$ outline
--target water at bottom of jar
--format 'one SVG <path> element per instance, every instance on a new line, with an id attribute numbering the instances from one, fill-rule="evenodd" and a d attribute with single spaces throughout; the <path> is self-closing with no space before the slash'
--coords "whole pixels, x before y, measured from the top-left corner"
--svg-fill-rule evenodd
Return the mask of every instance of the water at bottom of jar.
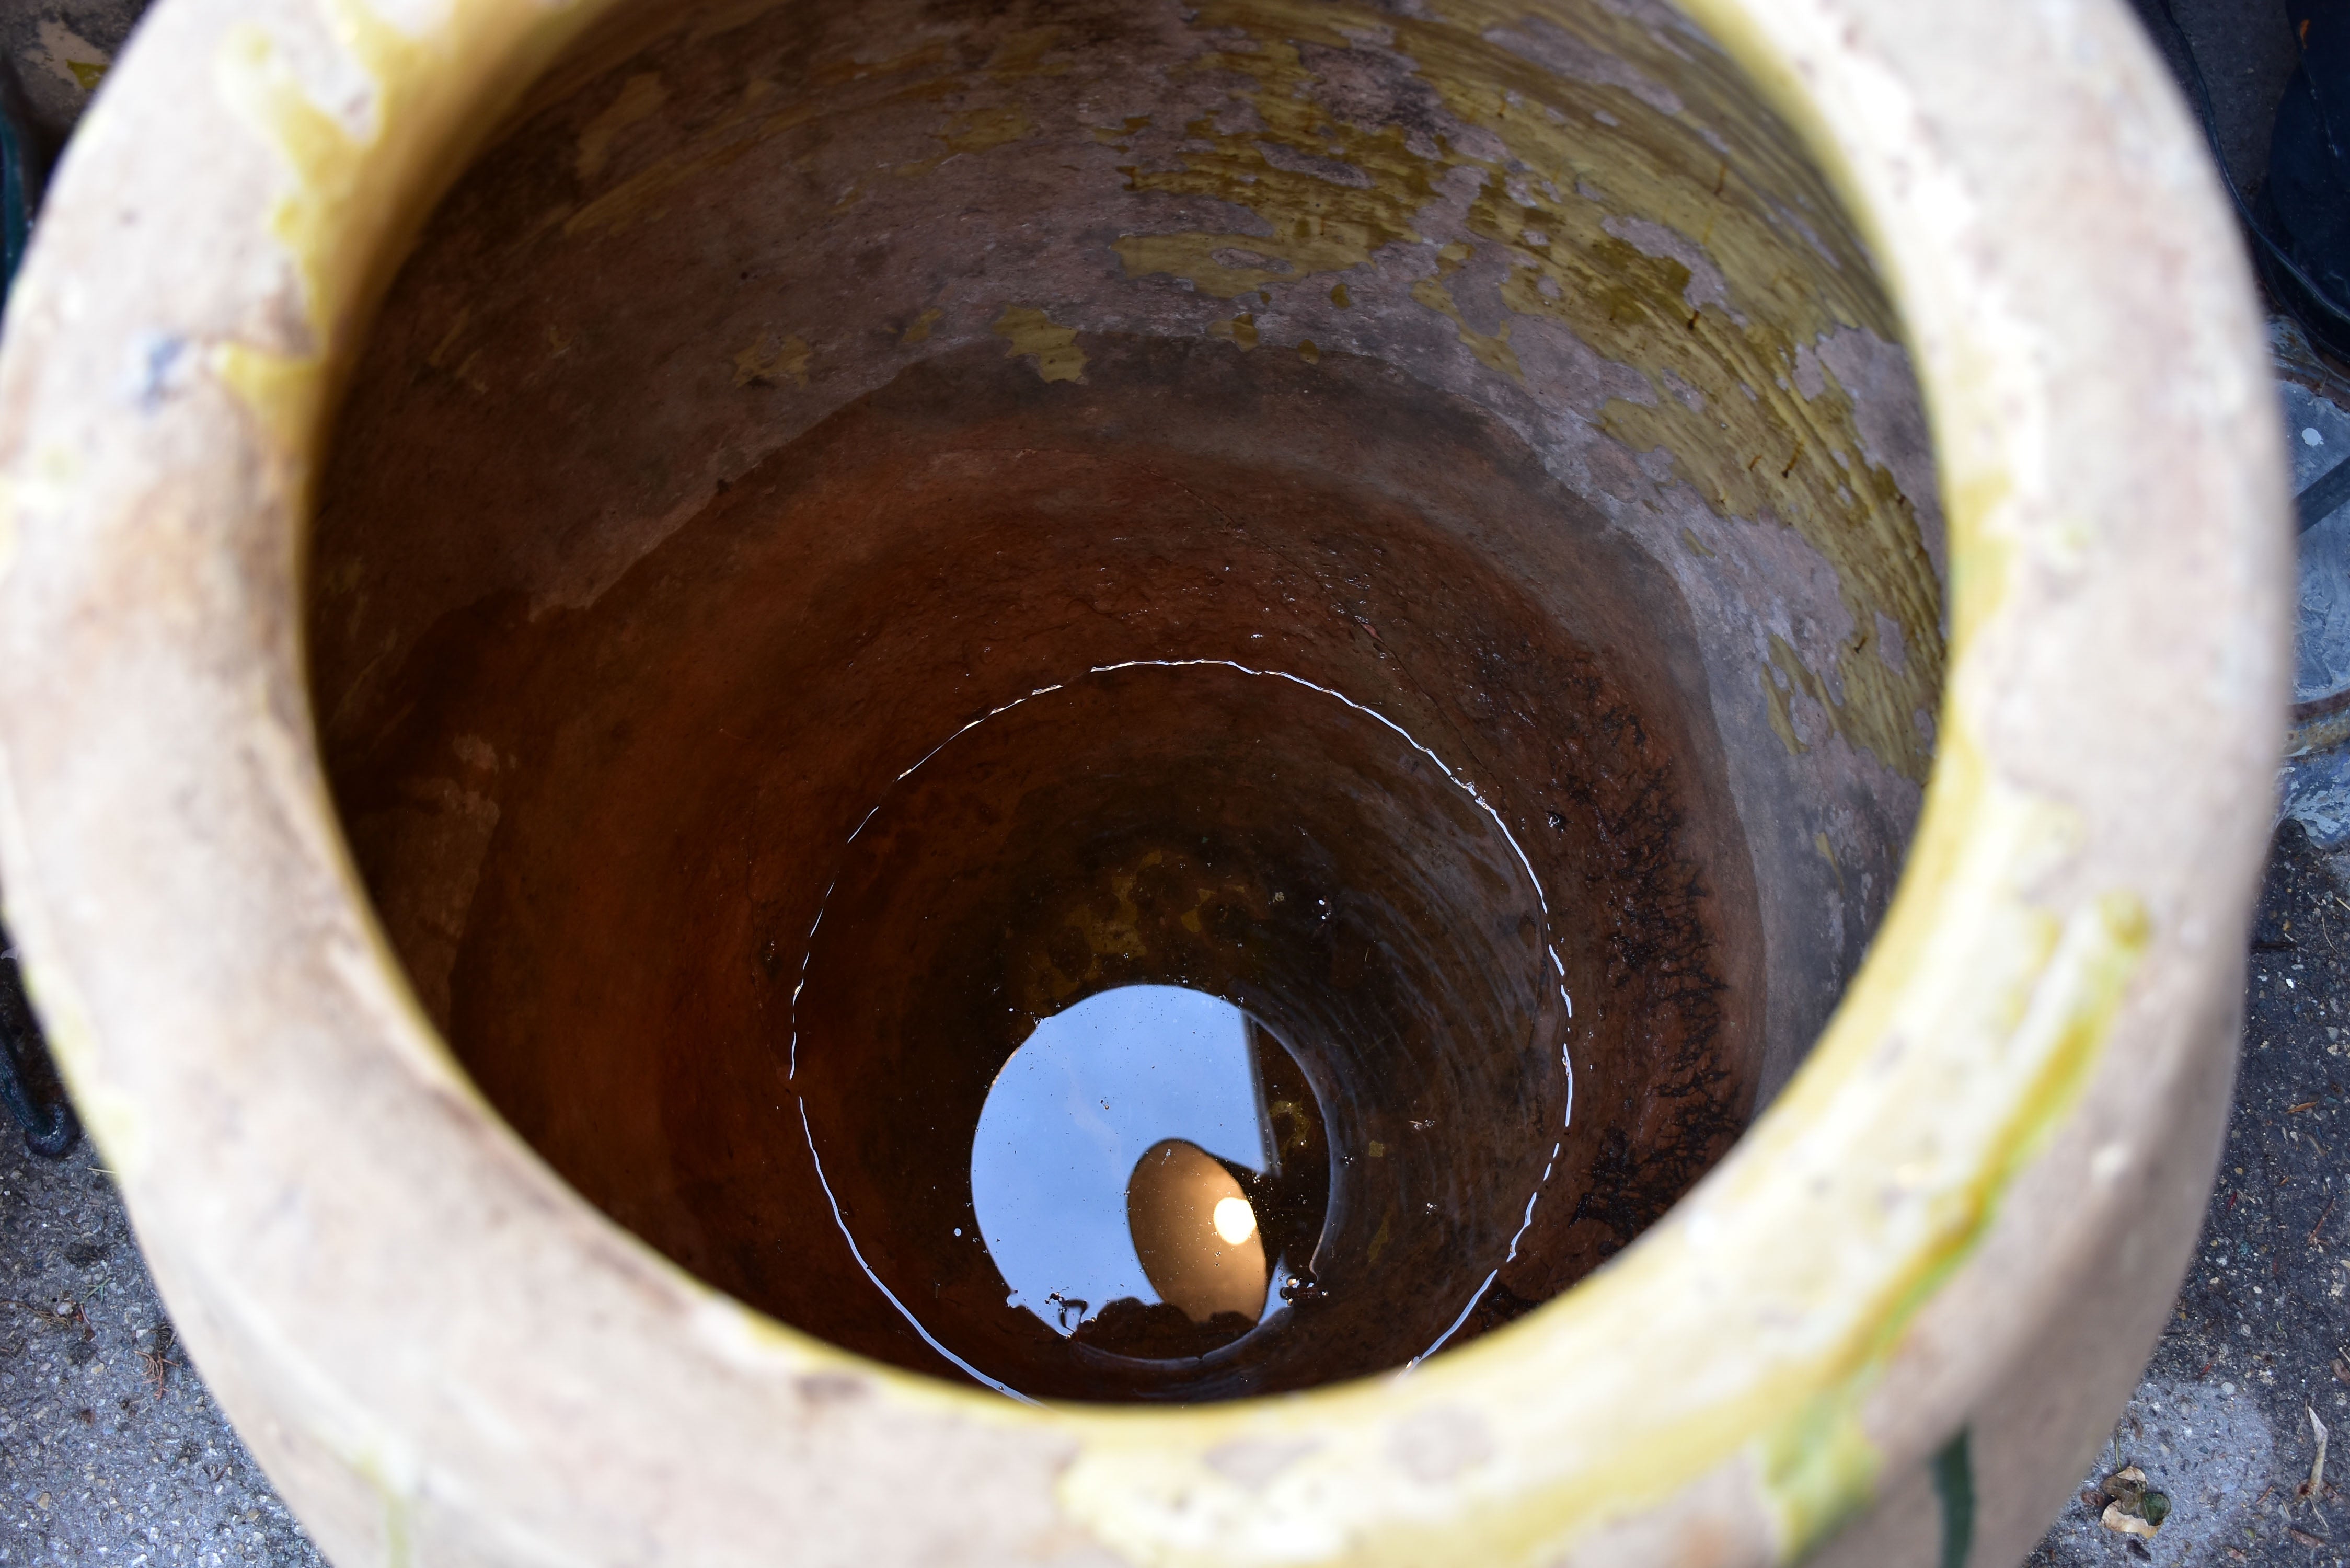
<path id="1" fill-rule="evenodd" d="M 1308 1283 L 1328 1178 L 1326 1143 L 1313 1096 L 1282 1042 L 1239 1007 L 1199 990 L 1146 983 L 1101 992 L 1039 1023 L 992 1085 L 974 1137 L 971 1180 L 980 1233 L 1016 1305 L 1076 1342 L 1140 1360 L 1196 1356 L 1243 1337 Z"/>
<path id="2" fill-rule="evenodd" d="M 1561 1049 L 1568 1012 L 1541 888 L 1503 820 L 1426 747 L 1366 708 L 1298 679 L 1227 665 L 1107 667 L 993 711 L 952 734 L 889 786 L 850 835 L 789 992 L 785 1070 L 826 1201 L 858 1268 L 876 1289 L 812 1298 L 811 1327 L 929 1369 L 934 1357 L 997 1391 L 1033 1398 L 1201 1400 L 1276 1392 L 1400 1366 L 1451 1342 L 1517 1246 L 1558 1148 L 1567 1102 Z"/>

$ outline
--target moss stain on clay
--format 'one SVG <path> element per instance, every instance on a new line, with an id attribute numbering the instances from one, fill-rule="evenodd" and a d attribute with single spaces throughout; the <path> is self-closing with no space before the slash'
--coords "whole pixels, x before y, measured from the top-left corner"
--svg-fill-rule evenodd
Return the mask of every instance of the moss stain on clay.
<path id="1" fill-rule="evenodd" d="M 1035 133 L 1036 128 L 1022 106 L 1015 102 L 964 110 L 952 115 L 936 135 L 947 150 L 938 156 L 899 166 L 893 172 L 901 177 L 916 177 L 931 172 L 951 158 L 983 151 L 1024 139 Z"/>
<path id="2" fill-rule="evenodd" d="M 787 379 L 803 389 L 810 383 L 808 367 L 812 354 L 811 346 L 797 334 L 786 335 L 778 342 L 772 333 L 764 333 L 733 357 L 733 384 L 738 387 L 755 385 L 775 386 Z"/>
<path id="3" fill-rule="evenodd" d="M 567 237 L 622 227 L 652 215 L 668 195 L 745 157 L 773 139 L 819 119 L 829 108 L 825 95 L 813 91 L 794 92 L 780 108 L 773 106 L 777 84 L 760 78 L 745 83 L 735 104 L 674 150 L 571 210 L 554 214 Z M 945 48 L 935 42 L 881 61 L 823 66 L 808 73 L 807 88 L 835 88 L 854 82 L 880 84 L 879 101 L 942 99 L 965 86 L 962 78 L 935 74 L 949 63 Z M 955 152 L 976 151 L 1019 138 L 1003 108 L 971 109 L 951 116 L 936 133 L 949 151 L 894 171 L 924 174 Z M 1014 105 L 1008 113 L 1024 122 L 1024 115 Z"/>
<path id="4" fill-rule="evenodd" d="M 1275 284 L 1368 265 L 1385 246 L 1419 242 L 1415 215 L 1437 199 L 1445 161 L 1414 151 L 1403 126 L 1361 127 L 1324 109 L 1313 94 L 1320 80 L 1305 65 L 1285 23 L 1295 20 L 1302 36 L 1347 47 L 1330 28 L 1383 20 L 1348 10 L 1279 12 L 1253 7 L 1204 7 L 1193 24 L 1204 32 L 1245 31 L 1251 48 L 1208 50 L 1190 64 L 1191 72 L 1252 79 L 1257 86 L 1247 97 L 1263 127 L 1226 132 L 1209 116 L 1189 122 L 1182 167 L 1165 171 L 1123 165 L 1130 191 L 1211 198 L 1249 209 L 1271 226 L 1271 234 L 1194 233 L 1121 235 L 1114 244 L 1128 277 L 1164 274 L 1184 278 L 1201 293 L 1224 300 Z M 1303 154 L 1314 161 L 1288 167 L 1267 155 L 1268 143 Z"/>
<path id="5" fill-rule="evenodd" d="M 658 72 L 643 72 L 629 77 L 610 106 L 582 128 L 575 167 L 576 174 L 584 181 L 597 177 L 609 161 L 614 139 L 623 130 L 651 117 L 667 102 L 668 93 Z"/>
<path id="6" fill-rule="evenodd" d="M 1522 383 L 1524 379 L 1522 367 L 1509 345 L 1510 324 L 1505 318 L 1492 334 L 1482 333 L 1468 324 L 1444 279 L 1458 270 L 1474 254 L 1472 246 L 1456 242 L 1439 250 L 1437 276 L 1416 281 L 1410 291 L 1413 299 L 1452 322 L 1460 340 L 1483 366 Z"/>
<path id="7" fill-rule="evenodd" d="M 1009 340 L 1008 356 L 1027 358 L 1045 382 L 1082 380 L 1087 356 L 1076 346 L 1076 329 L 1055 325 L 1044 311 L 1029 306 L 1008 306 L 992 325 L 992 332 Z"/>
<path id="8" fill-rule="evenodd" d="M 1915 715 L 1935 707 L 1943 675 L 1939 590 L 1912 504 L 1886 468 L 1865 460 L 1851 397 L 1812 357 L 1816 344 L 1851 327 L 1895 341 L 1898 326 L 1856 244 L 1829 218 L 1835 202 L 1782 128 L 1742 102 L 1732 64 L 1693 38 L 1661 39 L 1640 21 L 1595 5 L 1573 12 L 1572 26 L 1526 23 L 1514 9 L 1468 2 L 1420 19 L 1294 0 L 1210 0 L 1194 25 L 1219 42 L 1190 67 L 1253 84 L 1241 94 L 1262 123 L 1225 132 L 1211 116 L 1190 122 L 1180 169 L 1124 168 L 1131 190 L 1211 198 L 1253 213 L 1271 232 L 1125 234 L 1115 244 L 1128 275 L 1171 274 L 1216 299 L 1377 264 L 1423 240 L 1421 216 L 1466 170 L 1476 180 L 1466 223 L 1476 241 L 1448 244 L 1412 296 L 1449 321 L 1481 364 L 1519 379 L 1507 319 L 1488 334 L 1466 321 L 1451 279 L 1484 246 L 1508 262 L 1498 299 L 1511 315 L 1555 322 L 1610 359 L 1639 370 L 1655 390 L 1650 400 L 1609 400 L 1598 427 L 1635 451 L 1670 452 L 1677 473 L 1716 514 L 1758 526 L 1790 525 L 1837 569 L 1842 600 L 1860 635 L 1825 671 L 1797 667 L 1843 736 L 1908 778 L 1924 781 L 1929 751 Z M 1363 50 L 1365 38 L 1392 38 L 1392 52 L 1459 121 L 1498 140 L 1501 156 L 1476 136 L 1435 139 L 1397 124 L 1357 125 L 1322 103 L 1305 49 Z M 1910 657 L 1897 670 L 1866 645 L 1879 613 L 1899 628 Z M 1716 139 L 1679 109 L 1678 86 L 1733 118 Z M 1623 62 L 1599 82 L 1536 62 L 1542 57 Z M 1770 202 L 1763 190 L 1810 191 L 1808 215 Z M 1720 281 L 1697 279 L 1673 236 L 1720 269 Z M 1791 265 L 1790 230 L 1811 241 Z"/>
<path id="9" fill-rule="evenodd" d="M 1259 335 L 1253 313 L 1244 312 L 1232 318 L 1210 323 L 1206 329 L 1207 336 L 1232 342 L 1243 351 L 1253 349 L 1259 342 Z"/>
<path id="10" fill-rule="evenodd" d="M 836 108 L 822 90 L 869 83 L 881 88 L 873 102 L 962 99 L 1029 78 L 1062 76 L 1071 69 L 1064 27 L 1045 26 L 1015 31 L 1001 39 L 978 70 L 956 73 L 947 47 L 935 41 L 879 61 L 845 60 L 819 64 L 775 107 L 776 83 L 755 78 L 745 84 L 740 102 L 676 150 L 570 211 L 556 214 L 567 236 L 618 227 L 651 216 L 667 195 L 726 167 L 777 136 L 812 122 Z M 906 178 L 926 176 L 954 158 L 983 152 L 1032 137 L 1038 128 L 1017 99 L 966 105 L 949 113 L 933 134 L 945 151 L 884 171 Z M 658 112 L 667 99 L 657 86 L 639 88 L 640 78 L 630 79 L 610 109 L 583 129 L 578 171 L 585 182 L 605 167 L 613 134 Z M 760 0 L 725 26 L 738 26 L 772 6 Z"/>

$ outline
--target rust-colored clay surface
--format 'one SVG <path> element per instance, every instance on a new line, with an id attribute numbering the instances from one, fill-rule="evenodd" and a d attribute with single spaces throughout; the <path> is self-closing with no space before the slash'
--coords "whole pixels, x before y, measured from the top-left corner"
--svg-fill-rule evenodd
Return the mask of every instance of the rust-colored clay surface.
<path id="1" fill-rule="evenodd" d="M 592 1201 L 708 1282 L 852 1349 L 938 1371 L 925 1332 L 1041 1394 L 1207 1397 L 1366 1373 L 1512 1321 L 1630 1242 L 1717 1158 L 1797 1060 L 1881 912 L 1916 804 L 1940 658 L 1922 428 L 1883 299 L 1818 180 L 1723 83 L 1724 61 L 1675 24 L 1590 7 L 1564 26 L 1236 4 L 1195 13 L 1092 0 L 1012 7 L 619 9 L 541 84 L 428 224 L 362 354 L 318 496 L 309 643 L 325 753 L 360 867 L 424 1005 L 501 1113 Z M 1180 1376 L 1088 1362 L 1012 1306 L 982 1251 L 949 1246 L 986 1086 L 1035 1019 L 1112 984 L 1189 982 L 1247 1006 L 1292 1041 L 1330 1124 L 1334 1173 L 1315 1301 Z M 1060 694 L 997 717 L 902 786 L 891 781 L 976 718 L 1055 684 Z M 1189 661 L 1185 678 L 1087 673 L 1137 661 Z M 1417 778 L 1372 713 L 1427 749 Z"/>
<path id="2" fill-rule="evenodd" d="M 1418 1199 L 1443 1208 L 1372 1266 L 1387 1210 L 1362 1206 L 1334 1240 L 1359 1262 L 1295 1364 L 1214 1391 L 1368 1371 L 1422 1349 L 1445 1325 L 1418 1322 L 1492 1267 L 1558 1137 L 1565 1090 L 1551 1040 L 1571 1040 L 1581 1101 L 1533 1225 L 1463 1334 L 1543 1301 L 1632 1238 L 1728 1145 L 1753 1096 L 1756 986 L 1752 880 L 1668 636 L 1677 608 L 1654 575 L 1486 419 L 1349 358 L 1249 364 L 1219 345 L 1096 343 L 1084 385 L 1050 384 L 1003 354 L 966 350 L 924 363 L 770 457 L 585 608 L 529 612 L 509 595 L 443 617 L 359 722 L 336 726 L 336 779 L 363 867 L 427 998 L 489 1097 L 584 1193 L 697 1272 L 787 1320 L 878 1356 L 938 1365 L 858 1270 L 815 1179 L 799 1099 L 825 1130 L 835 1189 L 851 1210 L 962 1179 L 979 1097 L 1024 1031 L 908 1029 L 980 1014 L 972 993 L 1076 931 L 1038 887 L 1084 899 L 1125 859 L 1189 855 L 1160 918 L 1172 926 L 1214 885 L 1239 923 L 1271 921 L 1284 875 L 1336 905 L 1336 925 L 1305 946 L 1320 971 L 1250 974 L 1205 957 L 1175 968 L 1240 1001 L 1308 1012 L 1367 985 L 1403 1058 L 1325 1069 L 1356 1096 L 1345 1137 L 1430 1150 Z M 800 1082 L 787 1081 L 794 990 L 851 832 L 905 768 L 979 713 L 1105 664 L 1211 659 L 1300 676 L 1378 711 L 1478 784 L 1529 857 L 1550 905 L 1548 930 L 1516 865 L 1430 892 L 1413 917 L 1382 924 L 1399 879 L 1442 858 L 1389 811 L 1422 798 L 1385 774 L 1409 748 L 1362 720 L 1317 735 L 1284 723 L 1281 694 L 1232 671 L 1210 693 L 1161 670 L 1097 678 L 1060 699 L 1096 754 L 1012 747 L 1022 773 L 924 812 L 923 895 L 844 886 L 807 973 Z M 932 1272 L 972 1303 L 1003 1296 L 982 1255 L 944 1250 L 874 1261 L 899 1279 Z M 1094 799 L 1135 776 L 1109 841 L 1068 842 L 1056 794 Z M 1055 971 L 1072 987 L 1170 977 L 1166 950 Z M 1576 1014 L 1534 1029 L 1545 945 L 1556 947 Z M 1504 1081 L 1466 1093 L 1430 1070 L 1451 1051 Z M 1069 1394 L 1093 1386 L 1036 1366 L 1028 1386 Z M 1006 1323 L 1028 1351 L 1049 1365 L 1052 1336 Z M 983 725 L 966 748 L 1027 722 L 1022 709 Z M 1071 992 L 1015 999 L 1048 1012 Z"/>

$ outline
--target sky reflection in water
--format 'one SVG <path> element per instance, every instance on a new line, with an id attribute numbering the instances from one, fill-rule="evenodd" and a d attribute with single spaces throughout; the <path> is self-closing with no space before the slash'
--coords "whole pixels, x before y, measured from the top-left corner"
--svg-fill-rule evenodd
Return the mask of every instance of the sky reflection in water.
<path id="1" fill-rule="evenodd" d="M 1142 1266 L 1128 1223 L 1128 1185 L 1139 1160 L 1162 1140 L 1179 1139 L 1255 1172 L 1267 1169 L 1273 1149 L 1251 1054 L 1249 1020 L 1238 1007 L 1211 995 L 1170 985 L 1136 985 L 1097 993 L 1040 1023 L 999 1073 L 977 1123 L 972 1165 L 972 1196 L 982 1237 L 1011 1290 L 1009 1299 L 1066 1335 L 1114 1300 L 1160 1301 Z"/>

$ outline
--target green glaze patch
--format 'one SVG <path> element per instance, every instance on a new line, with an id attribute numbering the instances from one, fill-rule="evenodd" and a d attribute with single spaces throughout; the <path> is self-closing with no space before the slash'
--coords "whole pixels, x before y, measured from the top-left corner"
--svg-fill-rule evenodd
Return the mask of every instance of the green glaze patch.
<path id="1" fill-rule="evenodd" d="M 1807 1544 L 1817 1541 L 1868 1503 L 1882 1467 L 1882 1456 L 1863 1430 L 1860 1409 L 1866 1385 L 1857 1380 L 1824 1391 L 1758 1445 L 1763 1485 L 1779 1511 L 1783 1539 Z"/>
<path id="2" fill-rule="evenodd" d="M 1931 1473 L 1942 1513 L 1940 1568 L 1963 1568 L 1972 1545 L 1976 1504 L 1968 1429 L 1962 1428 L 1934 1458 Z"/>

